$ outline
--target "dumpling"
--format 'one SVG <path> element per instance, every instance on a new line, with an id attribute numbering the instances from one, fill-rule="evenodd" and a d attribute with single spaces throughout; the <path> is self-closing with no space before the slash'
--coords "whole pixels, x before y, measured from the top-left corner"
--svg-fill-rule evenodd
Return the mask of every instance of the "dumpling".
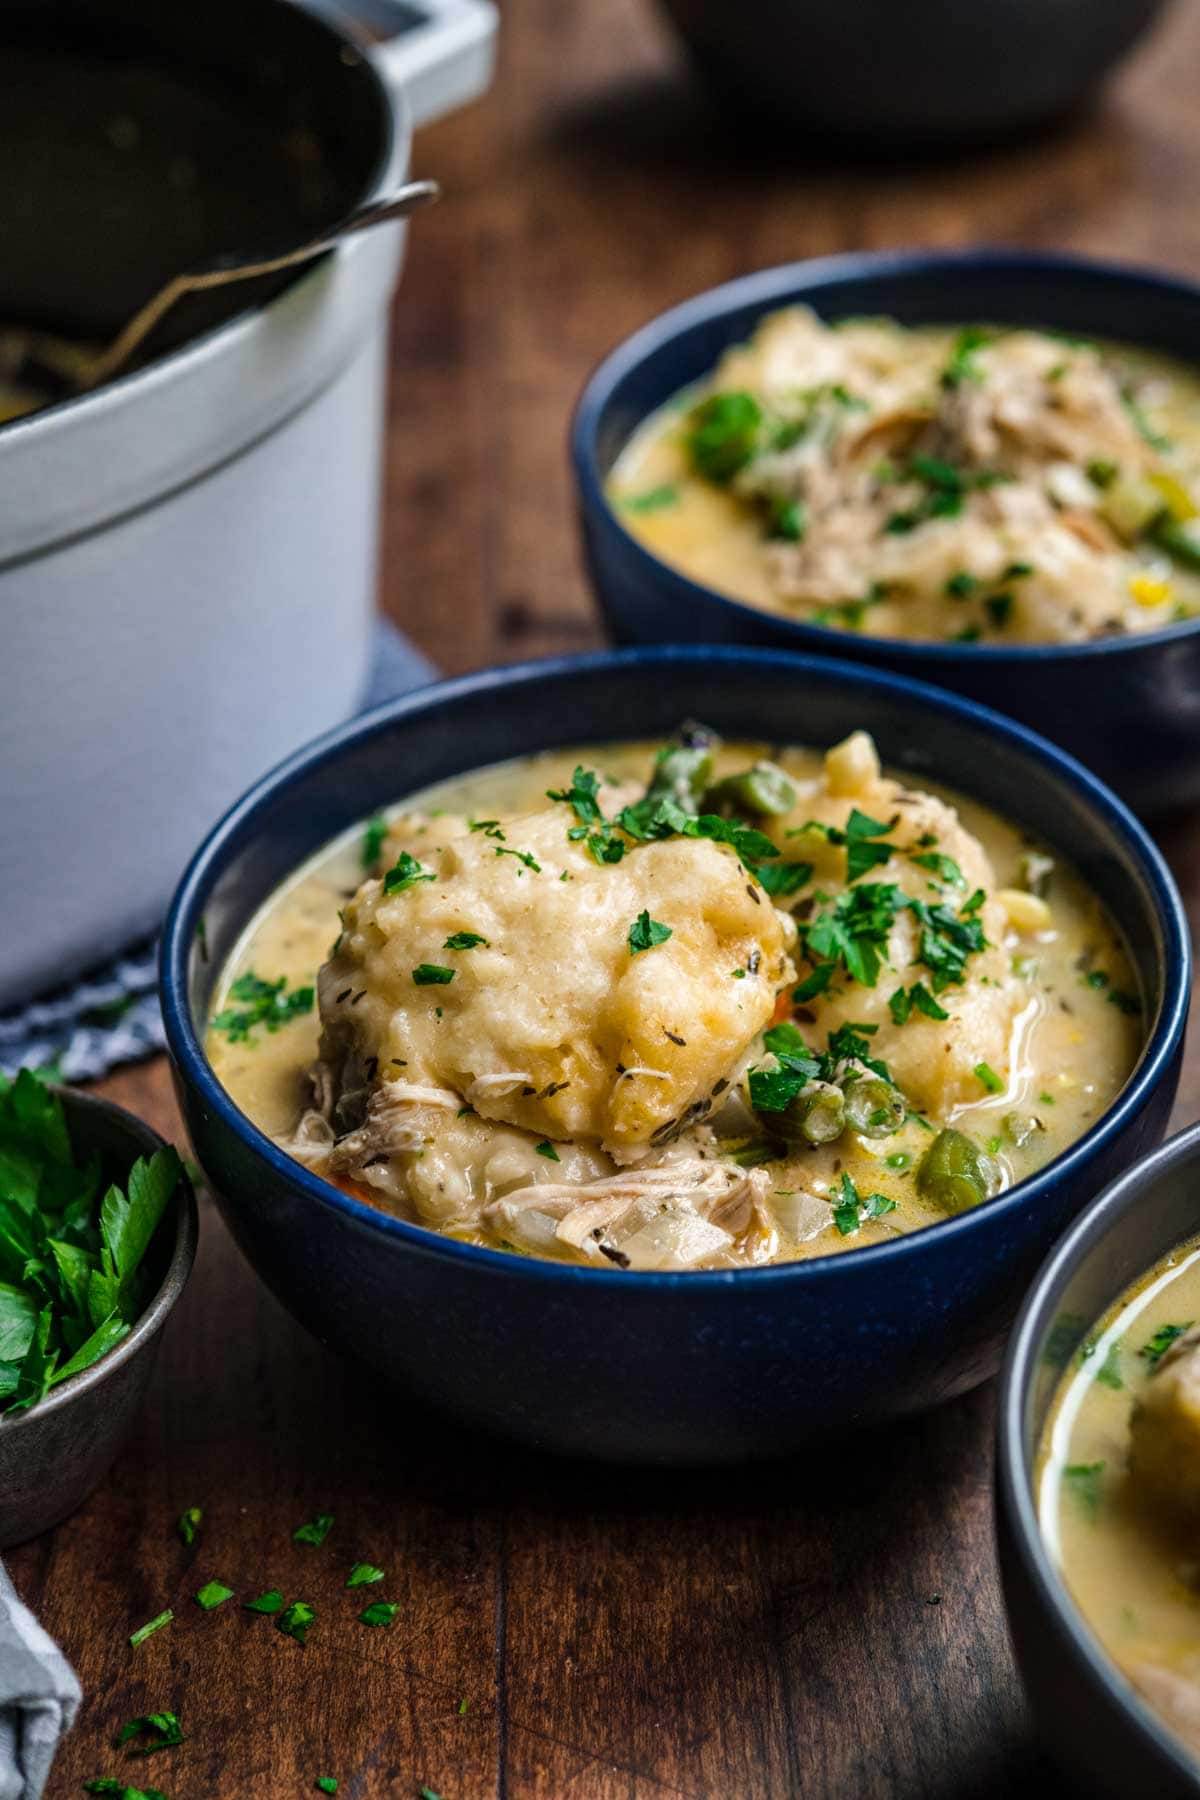
<path id="1" fill-rule="evenodd" d="M 421 835 L 421 859 L 406 853 L 390 878 L 367 880 L 347 906 L 339 946 L 321 973 L 322 1056 L 342 1097 L 341 1128 L 359 1123 L 346 1101 L 382 1082 L 424 1085 L 461 1099 L 483 1119 L 502 1121 L 549 1140 L 598 1145 L 618 1160 L 637 1158 L 707 1111 L 773 1013 L 777 991 L 793 974 L 786 950 L 788 926 L 731 849 L 707 840 L 682 837 L 631 845 L 617 862 L 598 863 L 584 840 L 570 837 L 575 815 L 563 805 L 464 833 L 460 823 Z"/>

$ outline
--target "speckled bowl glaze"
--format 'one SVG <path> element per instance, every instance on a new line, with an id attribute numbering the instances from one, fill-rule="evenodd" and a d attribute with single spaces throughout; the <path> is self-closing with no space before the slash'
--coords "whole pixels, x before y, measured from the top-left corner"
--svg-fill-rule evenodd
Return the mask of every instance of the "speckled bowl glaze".
<path id="1" fill-rule="evenodd" d="M 1120 1294 L 1172 1249 L 1200 1231 L 1200 1130 L 1199 1125 L 1179 1134 L 1117 1179 L 1081 1216 L 1041 1269 L 1027 1297 L 1011 1341 L 1001 1382 L 998 1434 L 996 1497 L 1003 1583 L 1015 1649 L 1040 1731 L 1073 1783 L 1104 1800 L 1151 1794 L 1158 1800 L 1198 1800 L 1200 1767 L 1118 1671 L 1080 1614 L 1048 1552 L 1038 1524 L 1033 1483 L 1042 1432 L 1064 1369 L 1079 1344 Z"/>
<path id="2" fill-rule="evenodd" d="M 1176 1084 L 1188 994 L 1189 950 L 1178 895 L 1158 852 L 1128 812 L 1080 768 L 1043 741 L 974 705 L 888 675 L 774 652 L 671 649 L 603 655 L 491 671 L 424 689 L 323 738 L 265 778 L 215 829 L 182 879 L 161 946 L 164 1019 L 191 1138 L 244 1253 L 271 1288 L 318 1337 L 471 1423 L 547 1449 L 615 1460 L 679 1465 L 786 1454 L 818 1437 L 927 1407 L 991 1375 L 1024 1286 L 1058 1231 L 1111 1176 L 1161 1137 Z M 904 1239 L 818 1260 L 744 1271 L 646 1274 L 565 1266 L 454 1242 L 361 1204 L 293 1161 L 249 1122 L 219 1085 L 204 1054 L 201 1032 L 221 966 L 255 910 L 304 858 L 354 821 L 434 781 L 496 761 L 557 746 L 667 734 L 686 716 L 701 716 L 724 734 L 828 745 L 859 725 L 874 732 L 885 761 L 915 779 L 941 776 L 1052 842 L 1102 894 L 1127 938 L 1150 1008 L 1148 1046 L 1122 1093 L 1091 1131 L 1039 1174 L 978 1210 Z"/>
<path id="3" fill-rule="evenodd" d="M 995 708 L 1049 736 L 1077 756 L 1146 817 L 1200 801 L 1200 619 L 1154 633 L 1066 646 L 969 644 L 909 641 L 831 630 L 763 611 L 705 587 L 656 557 L 631 534 L 604 494 L 608 473 L 636 426 L 680 389 L 710 373 L 727 347 L 748 337 L 763 314 L 792 303 L 810 304 L 823 317 L 886 313 L 907 324 L 986 322 L 1037 325 L 1147 345 L 1194 362 L 1200 359 L 1200 286 L 1165 274 L 1087 259 L 1009 251 L 869 253 L 815 260 L 767 270 L 703 293 L 653 320 L 614 350 L 591 376 L 578 403 L 571 431 L 571 451 L 587 566 L 609 628 L 618 643 L 703 642 L 760 645 L 846 658 L 934 683 Z"/>
<path id="4" fill-rule="evenodd" d="M 150 1248 L 148 1265 L 159 1279 L 154 1295 L 127 1337 L 97 1363 L 54 1388 L 39 1405 L 10 1419 L 0 1416 L 0 1549 L 25 1541 L 72 1514 L 105 1476 L 133 1427 L 153 1368 L 165 1322 L 184 1288 L 194 1262 L 198 1233 L 197 1205 L 191 1184 L 183 1175 Z M 61 1092 L 75 1152 L 98 1151 L 111 1178 L 121 1182 L 138 1156 L 151 1156 L 165 1141 L 136 1117 L 111 1103 L 64 1088 Z"/>

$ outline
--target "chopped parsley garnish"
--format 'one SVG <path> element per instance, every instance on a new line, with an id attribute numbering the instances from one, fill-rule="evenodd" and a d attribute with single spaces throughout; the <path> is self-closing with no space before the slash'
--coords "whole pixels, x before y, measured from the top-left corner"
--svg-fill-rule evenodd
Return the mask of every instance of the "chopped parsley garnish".
<path id="1" fill-rule="evenodd" d="M 549 1161 L 560 1162 L 560 1157 L 554 1145 L 547 1140 L 543 1140 L 535 1146 L 535 1153 Z"/>
<path id="2" fill-rule="evenodd" d="M 668 940 L 672 935 L 672 929 L 658 921 L 651 919 L 647 910 L 643 910 L 629 927 L 628 936 L 629 951 L 632 956 L 648 950 Z"/>
<path id="3" fill-rule="evenodd" d="M 169 1609 L 165 1610 L 129 1635 L 129 1642 L 132 1648 L 137 1648 L 153 1634 L 174 1620 L 173 1610 Z"/>
<path id="4" fill-rule="evenodd" d="M 290 1605 L 276 1617 L 276 1629 L 283 1634 L 292 1637 L 301 1647 L 305 1647 L 307 1634 L 315 1619 L 315 1610 L 308 1602 L 298 1601 Z"/>
<path id="5" fill-rule="evenodd" d="M 321 1513 L 312 1520 L 298 1527 L 292 1534 L 294 1541 L 310 1545 L 318 1546 L 324 1543 L 334 1523 L 334 1515 Z"/>
<path id="6" fill-rule="evenodd" d="M 833 1209 L 834 1223 L 839 1233 L 844 1236 L 857 1232 L 865 1221 L 881 1217 L 896 1209 L 896 1202 L 877 1192 L 862 1198 L 849 1173 L 842 1174 L 840 1186 L 832 1191 L 839 1196 Z"/>
<path id="7" fill-rule="evenodd" d="M 412 979 L 415 985 L 426 986 L 448 985 L 455 978 L 456 970 L 444 966 L 424 963 L 412 969 Z"/>
<path id="8" fill-rule="evenodd" d="M 763 409 L 753 395 L 742 390 L 712 393 L 691 412 L 686 443 L 692 462 L 699 473 L 714 483 L 725 485 L 758 453 L 764 421 Z"/>
<path id="9" fill-rule="evenodd" d="M 346 1588 L 354 1588 L 359 1586 L 372 1584 L 385 1579 L 385 1572 L 377 1566 L 361 1562 L 355 1564 L 352 1568 L 345 1584 Z"/>
<path id="10" fill-rule="evenodd" d="M 444 950 L 463 951 L 482 946 L 487 947 L 489 942 L 485 937 L 480 934 L 469 931 L 461 931 L 453 934 L 446 939 L 443 945 Z"/>
<path id="11" fill-rule="evenodd" d="M 958 333 L 946 365 L 940 374 L 940 382 L 943 388 L 953 390 L 967 381 L 978 382 L 983 378 L 977 362 L 978 352 L 993 340 L 993 333 L 981 327 L 966 327 Z"/>
<path id="12" fill-rule="evenodd" d="M 420 882 L 431 881 L 435 879 L 433 872 L 426 870 L 420 862 L 406 851 L 402 851 L 396 863 L 383 877 L 383 890 L 385 895 L 390 896 L 402 893 Z"/>
<path id="13" fill-rule="evenodd" d="M 1015 561 L 1008 564 L 1002 572 L 1001 580 L 1006 581 L 1031 577 L 1035 572 L 1034 565 L 1026 561 Z"/>
<path id="14" fill-rule="evenodd" d="M 813 864 L 801 861 L 783 861 L 776 863 L 755 863 L 746 865 L 772 899 L 792 894 L 808 884 L 813 874 Z"/>
<path id="15" fill-rule="evenodd" d="M 1009 622 L 1014 608 L 1014 596 L 1006 592 L 988 596 L 985 600 L 984 605 L 990 621 L 998 630 Z"/>
<path id="16" fill-rule="evenodd" d="M 897 988 L 887 1001 L 894 1024 L 901 1025 L 906 1023 L 914 1010 L 933 1020 L 944 1021 L 951 1016 L 938 1002 L 923 983 L 917 983 L 907 989 Z"/>
<path id="17" fill-rule="evenodd" d="M 482 832 L 486 837 L 504 841 L 504 834 L 500 826 L 500 822 L 495 819 L 468 821 L 468 828 L 471 833 Z"/>
<path id="18" fill-rule="evenodd" d="M 315 1779 L 314 1785 L 317 1790 L 330 1795 L 336 1794 L 338 1790 L 338 1779 L 331 1776 L 320 1776 Z"/>
<path id="19" fill-rule="evenodd" d="M 283 1611 L 284 1603 L 282 1593 L 278 1588 L 273 1588 L 243 1604 L 243 1609 L 265 1615 L 274 1615 Z"/>
<path id="20" fill-rule="evenodd" d="M 235 1007 L 227 1007 L 212 1018 L 212 1029 L 225 1033 L 230 1043 L 248 1042 L 255 1027 L 262 1025 L 272 1034 L 296 1018 L 311 1013 L 314 1001 L 314 988 L 310 986 L 296 988 L 289 995 L 285 976 L 271 983 L 248 971 L 233 982 L 228 993 L 228 999 L 239 1004 Z"/>
<path id="21" fill-rule="evenodd" d="M 800 929 L 804 947 L 811 960 L 819 962 L 842 962 L 853 979 L 868 987 L 874 987 L 881 969 L 889 932 L 897 914 L 907 903 L 896 884 L 862 883 L 849 888 L 837 897 L 832 906 Z"/>
<path id="22" fill-rule="evenodd" d="M 158 1788 L 136 1788 L 126 1784 L 123 1780 L 111 1777 L 100 1777 L 83 1783 L 84 1792 L 95 1795 L 114 1796 L 118 1800 L 167 1800 L 167 1796 Z"/>
<path id="23" fill-rule="evenodd" d="M 835 963 L 830 961 L 817 965 L 809 976 L 804 979 L 792 992 L 792 1000 L 794 1004 L 800 1005 L 819 996 L 827 991 L 835 971 Z"/>
<path id="24" fill-rule="evenodd" d="M 985 1060 L 974 1066 L 974 1074 L 986 1091 L 992 1094 L 1003 1093 L 1005 1084 L 1001 1078 Z"/>
<path id="25" fill-rule="evenodd" d="M 145 1756 L 161 1749 L 178 1745 L 184 1741 L 179 1719 L 175 1712 L 165 1711 L 132 1718 L 121 1727 L 114 1740 L 114 1748 L 121 1748 L 131 1743 L 130 1755 Z M 149 1741 L 141 1743 L 132 1743 L 140 1737 Z"/>
<path id="26" fill-rule="evenodd" d="M 1109 1347 L 1102 1363 L 1096 1371 L 1095 1380 L 1102 1385 L 1113 1390 L 1123 1390 L 1124 1383 L 1120 1370 L 1120 1341 L 1114 1341 Z"/>
<path id="27" fill-rule="evenodd" d="M 525 867 L 535 872 L 541 872 L 541 866 L 531 852 L 497 846 L 495 852 L 496 856 L 512 856 Z"/>
<path id="28" fill-rule="evenodd" d="M 442 1796 L 427 1786 L 422 1786 L 418 1795 L 418 1800 L 443 1800 Z"/>
<path id="29" fill-rule="evenodd" d="M 365 1608 L 358 1616 L 359 1622 L 369 1627 L 387 1627 L 391 1625 L 399 1609 L 398 1603 L 378 1601 Z"/>
<path id="30" fill-rule="evenodd" d="M 1127 413 L 1136 431 L 1151 448 L 1161 453 L 1173 448 L 1172 440 L 1160 432 L 1154 427 L 1132 388 L 1127 386 L 1121 389 L 1121 399 Z"/>
<path id="31" fill-rule="evenodd" d="M 910 853 L 910 860 L 917 866 L 933 874 L 943 883 L 958 888 L 965 888 L 966 882 L 958 863 L 950 856 L 934 851 Z"/>
<path id="32" fill-rule="evenodd" d="M 1160 1326 L 1137 1353 L 1155 1368 L 1162 1358 L 1178 1338 L 1191 1328 L 1192 1321 L 1180 1324 L 1168 1323 Z"/>
<path id="33" fill-rule="evenodd" d="M 1104 1460 L 1087 1464 L 1074 1464 L 1063 1468 L 1063 1478 L 1087 1514 L 1094 1518 L 1098 1512 L 1101 1495 L 1101 1480 L 1105 1466 Z"/>
<path id="34" fill-rule="evenodd" d="M 625 510 L 637 514 L 649 513 L 669 508 L 677 504 L 680 496 L 678 485 L 668 483 L 645 491 L 640 494 L 622 497 L 620 504 Z"/>
<path id="35" fill-rule="evenodd" d="M 206 1611 L 213 1610 L 233 1597 L 233 1590 L 219 1581 L 213 1580 L 206 1583 L 194 1596 L 196 1604 Z"/>
<path id="36" fill-rule="evenodd" d="M 945 592 L 951 597 L 958 599 L 967 599 L 978 590 L 981 584 L 980 578 L 975 576 L 964 570 L 957 572 L 945 582 Z"/>
<path id="37" fill-rule="evenodd" d="M 367 870 L 373 869 L 378 862 L 388 831 L 388 823 L 382 815 L 376 814 L 366 822 L 361 847 L 361 860 L 363 868 Z"/>
<path id="38" fill-rule="evenodd" d="M 1084 978 L 1084 984 L 1093 990 L 1101 990 L 1108 986 L 1111 979 L 1107 971 L 1096 969 L 1088 972 Z"/>
<path id="39" fill-rule="evenodd" d="M 1135 1015 L 1141 1012 L 1141 1003 L 1138 996 L 1117 988 L 1110 988 L 1106 996 L 1109 1003 L 1115 1006 L 1123 1013 L 1127 1015 Z"/>
<path id="40" fill-rule="evenodd" d="M 600 821 L 603 815 L 597 799 L 601 781 L 596 773 L 577 765 L 574 771 L 571 786 L 564 790 L 547 790 L 546 797 L 553 801 L 571 804 L 579 823 L 589 826 Z"/>
<path id="41" fill-rule="evenodd" d="M 832 845 L 845 846 L 847 854 L 847 879 L 852 884 L 873 868 L 888 863 L 896 847 L 874 841 L 888 835 L 899 822 L 898 817 L 885 824 L 874 819 L 853 807 L 844 829 L 811 823 L 811 829 L 818 830 Z"/>
<path id="42" fill-rule="evenodd" d="M 179 1517 L 176 1524 L 176 1531 L 187 1548 L 193 1546 L 196 1541 L 203 1518 L 203 1510 L 198 1507 L 192 1507 L 185 1510 Z"/>
<path id="43" fill-rule="evenodd" d="M 917 899 L 907 903 L 921 925 L 918 959 L 931 972 L 933 992 L 938 994 L 947 986 L 961 982 L 968 957 L 984 949 L 987 941 L 977 914 L 984 901 L 983 891 L 978 888 L 956 913 L 943 902 L 932 907 Z"/>
<path id="44" fill-rule="evenodd" d="M 771 505 L 768 522 L 768 536 L 787 542 L 801 542 L 807 531 L 807 512 L 803 502 L 797 498 L 786 499 L 779 496 Z"/>

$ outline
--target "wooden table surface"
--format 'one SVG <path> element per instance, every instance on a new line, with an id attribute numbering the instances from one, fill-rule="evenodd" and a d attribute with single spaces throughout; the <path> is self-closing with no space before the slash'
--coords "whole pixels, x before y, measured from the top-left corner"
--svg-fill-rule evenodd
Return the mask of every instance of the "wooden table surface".
<path id="1" fill-rule="evenodd" d="M 1029 1732 L 998 1596 L 991 1531 L 989 1388 L 836 1459 L 711 1475 L 653 1476 L 558 1465 L 482 1443 L 373 1393 L 295 1326 L 251 1275 L 207 1202 L 198 1268 L 169 1335 L 145 1417 L 113 1476 L 73 1520 L 9 1557 L 14 1579 L 78 1666 L 88 1699 L 51 1782 L 53 1797 L 118 1768 L 180 1800 L 283 1800 L 334 1774 L 347 1800 L 432 1790 L 450 1800 L 643 1800 L 672 1795 L 754 1800 L 1022 1794 L 1047 1773 Z M 599 635 L 578 563 L 563 446 L 569 406 L 588 368 L 617 337 L 681 296 L 761 265 L 844 248 L 985 240 L 1054 245 L 1156 261 L 1200 275 L 1199 8 L 1184 3 L 1089 116 L 1022 147 L 873 167 L 755 143 L 703 105 L 642 0 L 512 0 L 495 93 L 419 140 L 417 167 L 444 180 L 447 201 L 417 223 L 396 315 L 383 587 L 388 610 L 446 670 L 594 645 Z M 319 1609 L 307 1650 L 231 1606 L 203 1616 L 189 1596 L 212 1575 L 245 1593 L 276 1585 Z M 189 1742 L 141 1764 L 117 1758 L 107 1740 L 126 1717 L 167 1707 L 182 1713 Z M 118 1073 L 101 1088 L 178 1138 L 178 1119 L 162 1061 Z M 400 1603 L 393 1629 L 366 1631 L 340 1582 L 356 1557 L 387 1569 L 377 1595 Z M 1200 833 L 1176 827 L 1165 843 L 1194 911 L 1200 909 Z M 337 1518 L 321 1550 L 293 1544 L 292 1528 L 321 1509 Z M 1200 1057 L 1193 1046 L 1176 1122 L 1200 1114 Z M 190 1504 L 207 1515 L 201 1544 L 186 1551 L 170 1527 Z M 127 1632 L 170 1604 L 179 1619 L 132 1653 Z"/>

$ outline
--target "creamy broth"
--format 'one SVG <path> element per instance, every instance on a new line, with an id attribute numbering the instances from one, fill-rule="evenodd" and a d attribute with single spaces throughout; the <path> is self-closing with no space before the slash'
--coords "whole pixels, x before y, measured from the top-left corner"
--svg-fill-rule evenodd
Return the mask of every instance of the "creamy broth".
<path id="1" fill-rule="evenodd" d="M 948 328 L 905 328 L 885 319 L 825 325 L 803 307 L 765 317 L 749 343 L 729 350 L 711 378 L 678 395 L 637 430 L 611 472 L 608 495 L 626 527 L 660 558 L 727 596 L 813 624 L 882 636 L 989 643 L 1077 641 L 1174 624 L 1200 611 L 1200 538 L 1193 526 L 1200 497 L 1200 377 L 1187 365 L 1131 346 L 1087 344 L 1033 331 L 962 332 Z"/>
<path id="2" fill-rule="evenodd" d="M 1200 1758 L 1200 1560 L 1194 1490 L 1200 1478 L 1200 1412 L 1192 1412 L 1189 1375 L 1197 1354 L 1188 1332 L 1200 1319 L 1200 1239 L 1177 1249 L 1112 1307 L 1074 1356 L 1047 1426 L 1037 1477 L 1039 1514 L 1045 1539 L 1081 1612 L 1110 1657 Z"/>
<path id="3" fill-rule="evenodd" d="M 572 1193 L 611 1210 L 628 1185 L 645 1211 L 645 1187 L 705 1216 L 685 1252 L 637 1233 L 638 1254 L 602 1239 L 601 1253 L 618 1266 L 735 1266 L 836 1252 L 917 1229 L 1026 1176 L 1087 1131 L 1123 1085 L 1142 1045 L 1143 1027 L 1128 959 L 1099 902 L 1060 861 L 1050 871 L 1013 826 L 961 797 L 919 795 L 880 775 L 870 740 L 858 734 L 825 759 L 807 750 L 727 743 L 717 748 L 708 784 L 765 763 L 792 789 L 787 810 L 754 822 L 780 848 L 780 876 L 757 845 L 747 868 L 733 847 L 682 836 L 642 843 L 608 825 L 582 825 L 564 799 L 581 769 L 598 774 L 597 808 L 608 820 L 642 793 L 659 745 L 592 746 L 494 767 L 416 795 L 383 826 L 355 827 L 296 872 L 251 922 L 222 975 L 207 1043 L 215 1073 L 250 1119 L 331 1179 L 374 1204 L 473 1242 L 594 1261 L 595 1248 L 565 1245 L 519 1208 L 544 1191 L 569 1213 Z M 871 898 L 870 887 L 891 909 L 876 980 L 868 986 L 814 951 L 823 914 Z M 930 963 L 912 961 L 920 905 L 938 908 L 928 929 L 967 933 L 982 920 L 963 979 L 941 985 Z M 246 980 L 311 990 L 321 969 L 321 1007 L 244 1030 Z M 811 1047 L 827 1060 L 782 1116 L 757 1107 L 756 1071 L 789 1077 L 785 1053 Z M 864 1124 L 821 1142 L 804 1109 L 844 1105 Z M 980 1160 L 956 1186 L 954 1157 L 936 1198 L 927 1179 L 932 1145 Z M 590 855 L 585 830 L 625 839 L 612 867 Z M 879 831 L 852 851 L 835 823 L 853 815 Z M 864 1089 L 873 1051 L 891 1079 Z M 420 870 L 385 893 L 378 872 Z M 805 1136 L 781 1139 L 781 1122 L 803 1115 Z M 969 890 L 965 870 L 986 869 L 988 892 Z M 338 1113 L 358 1087 L 368 1111 Z M 1032 868 L 1044 899 L 1017 886 Z M 863 1095 L 877 1092 L 882 1110 L 862 1116 Z M 608 904 L 618 881 L 640 885 Z M 851 884 L 849 858 L 869 863 Z"/>

